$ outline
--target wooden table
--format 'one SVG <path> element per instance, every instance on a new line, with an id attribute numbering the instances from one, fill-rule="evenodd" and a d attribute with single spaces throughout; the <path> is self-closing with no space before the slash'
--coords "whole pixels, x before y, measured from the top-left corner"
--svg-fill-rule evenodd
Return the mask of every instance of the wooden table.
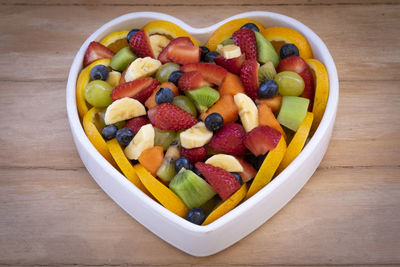
<path id="1" fill-rule="evenodd" d="M 11 1 L 1 0 L 0 20 L 1 85 L 0 96 L 0 265 L 94 265 L 98 266 L 133 265 L 148 266 L 201 264 L 215 266 L 228 265 L 353 265 L 400 265 L 400 55 L 400 1 L 324 0 L 249 1 L 231 0 L 171 0 L 119 0 L 114 2 L 103 0 L 93 1 L 65 0 Z M 168 13 L 198 27 L 207 26 L 238 12 L 260 10 L 278 12 L 298 19 L 315 31 L 326 43 L 336 61 L 340 80 L 340 101 L 334 133 L 327 153 L 319 168 L 307 184 L 291 202 L 265 224 L 238 243 L 216 255 L 204 258 L 196 258 L 179 251 L 154 235 L 129 216 L 102 191 L 85 169 L 74 146 L 67 120 L 65 101 L 65 91 L 67 75 L 74 56 L 83 41 L 96 29 L 109 20 L 125 13 L 137 11 L 156 11 Z"/>

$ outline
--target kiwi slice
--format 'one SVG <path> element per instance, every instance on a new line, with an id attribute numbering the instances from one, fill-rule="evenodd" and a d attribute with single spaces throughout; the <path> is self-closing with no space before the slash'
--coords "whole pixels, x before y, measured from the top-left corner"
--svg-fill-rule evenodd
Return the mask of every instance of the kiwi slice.
<path id="1" fill-rule="evenodd" d="M 276 71 L 274 66 L 272 62 L 270 61 L 267 62 L 259 68 L 258 74 L 259 84 L 261 84 L 267 80 L 274 80 L 275 74 L 276 76 Z"/>
<path id="2" fill-rule="evenodd" d="M 111 59 L 110 65 L 112 69 L 116 70 L 121 72 L 125 70 L 128 65 L 134 61 L 137 57 L 130 49 L 129 47 L 124 47 L 126 48 L 123 48 L 114 55 Z"/>
<path id="3" fill-rule="evenodd" d="M 175 131 L 169 130 L 161 130 L 157 128 L 154 127 L 155 136 L 154 139 L 154 146 L 162 146 L 165 152 L 165 149 L 166 151 L 174 139 L 176 135 Z"/>
<path id="4" fill-rule="evenodd" d="M 185 91 L 185 94 L 192 99 L 195 104 L 197 109 L 201 113 L 205 112 L 210 107 L 220 98 L 219 92 L 211 87 L 206 86 L 193 90 Z"/>
<path id="5" fill-rule="evenodd" d="M 296 96 L 283 96 L 280 111 L 277 118 L 280 124 L 296 132 L 300 125 L 303 121 L 306 116 L 308 108 L 309 103 L 309 99 Z"/>
<path id="6" fill-rule="evenodd" d="M 175 162 L 179 157 L 180 156 L 179 147 L 177 143 L 174 143 L 176 144 L 170 146 L 167 151 L 166 153 L 162 164 L 157 171 L 157 175 L 161 180 L 165 182 L 169 182 L 173 179 L 176 174 L 175 166 Z"/>
<path id="7" fill-rule="evenodd" d="M 185 204 L 189 209 L 201 206 L 213 197 L 216 193 L 214 189 L 207 182 L 190 170 L 182 168 L 169 184 L 169 188 L 180 197 Z"/>
<path id="8" fill-rule="evenodd" d="M 278 65 L 279 61 L 279 57 L 277 53 L 272 45 L 261 33 L 254 31 L 256 39 L 258 55 L 257 59 L 261 64 L 265 64 L 269 61 L 273 61 L 272 62 L 275 68 Z"/>

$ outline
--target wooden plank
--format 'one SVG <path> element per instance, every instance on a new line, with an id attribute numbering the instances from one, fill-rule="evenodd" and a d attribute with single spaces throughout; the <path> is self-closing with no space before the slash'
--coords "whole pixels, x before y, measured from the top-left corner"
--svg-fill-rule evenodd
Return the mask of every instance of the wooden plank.
<path id="1" fill-rule="evenodd" d="M 165 12 L 178 17 L 199 27 L 208 26 L 224 18 L 244 11 L 259 10 L 278 12 L 295 18 L 303 22 L 316 32 L 326 43 L 337 63 L 340 80 L 398 80 L 398 71 L 400 67 L 400 53 L 397 45 L 400 41 L 400 23 L 400 5 L 345 6 L 341 5 L 333 6 L 320 6 L 315 6 L 216 6 L 212 8 L 206 7 L 175 6 L 170 8 L 159 6 L 150 7 L 152 11 Z M 60 80 L 65 79 L 69 67 L 77 50 L 86 38 L 96 29 L 109 20 L 130 11 L 149 11 L 148 6 L 138 6 L 133 9 L 128 9 L 124 6 L 65 6 L 61 9 L 57 6 L 15 6 L 3 5 L 0 14 L 0 24 L 8 27 L 1 27 L 0 55 L 2 59 L 2 64 L 0 68 L 0 80 Z M 10 66 L 15 65 L 24 66 L 24 76 Z M 208 14 L 202 17 L 198 14 Z M 29 41 L 29 49 L 26 48 Z"/>
<path id="2" fill-rule="evenodd" d="M 224 264 L 274 265 L 381 264 L 400 264 L 400 215 L 399 195 L 400 191 L 399 167 L 387 168 L 355 168 L 319 169 L 297 196 L 275 216 L 253 233 L 230 248 L 216 255 L 205 258 L 194 258 L 181 252 L 159 239 L 134 220 L 121 209 L 97 186 L 84 169 L 67 170 L 11 168 L 0 168 L 0 248 L 0 264 L 39 265 L 85 264 L 96 265 L 108 264 L 112 265 L 133 264 L 148 266 L 163 264 L 167 265 L 206 264 L 212 266 L 220 266 Z"/>

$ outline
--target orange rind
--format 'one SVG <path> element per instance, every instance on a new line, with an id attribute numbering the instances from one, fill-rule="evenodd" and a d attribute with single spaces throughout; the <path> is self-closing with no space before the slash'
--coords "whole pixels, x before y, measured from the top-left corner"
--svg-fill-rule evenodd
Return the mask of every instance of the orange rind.
<path id="1" fill-rule="evenodd" d="M 127 40 L 127 36 L 129 32 L 130 31 L 124 30 L 122 31 L 117 31 L 110 34 L 100 41 L 101 44 L 107 47 L 115 53 L 116 53 L 121 49 L 129 45 Z"/>
<path id="2" fill-rule="evenodd" d="M 167 37 L 172 40 L 173 39 L 180 37 L 188 37 L 192 40 L 193 44 L 197 46 L 199 45 L 198 41 L 194 38 L 187 32 L 179 26 L 169 21 L 161 20 L 156 20 L 150 22 L 143 27 L 144 31 L 150 36 L 156 34 L 163 35 Z"/>

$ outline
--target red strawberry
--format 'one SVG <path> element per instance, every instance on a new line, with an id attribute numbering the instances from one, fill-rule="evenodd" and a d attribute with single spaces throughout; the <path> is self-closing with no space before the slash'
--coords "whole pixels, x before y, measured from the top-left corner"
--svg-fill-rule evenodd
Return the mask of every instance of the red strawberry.
<path id="1" fill-rule="evenodd" d="M 213 63 L 193 63 L 189 64 L 186 64 L 181 67 L 181 71 L 185 72 L 196 71 L 200 71 L 206 81 L 217 85 L 221 85 L 226 75 L 227 71 L 226 69 Z"/>
<path id="2" fill-rule="evenodd" d="M 203 145 L 202 147 L 192 148 L 193 149 L 188 149 L 181 147 L 180 154 L 180 155 L 185 157 L 188 158 L 191 163 L 195 163 L 201 161 L 206 157 L 207 153 L 207 151 L 205 147 Z"/>
<path id="3" fill-rule="evenodd" d="M 240 77 L 242 81 L 243 85 L 248 96 L 254 100 L 258 97 L 258 90 L 259 86 L 258 79 L 258 73 L 259 65 L 257 61 L 255 60 L 246 60 L 242 65 L 240 72 Z"/>
<path id="4" fill-rule="evenodd" d="M 149 37 L 147 33 L 142 29 L 134 34 L 131 38 L 129 42 L 129 45 L 131 49 L 137 56 L 142 57 L 150 57 L 154 58 L 154 54 L 152 49 L 151 46 Z"/>
<path id="5" fill-rule="evenodd" d="M 85 67 L 90 64 L 97 60 L 105 58 L 111 58 L 114 54 L 114 52 L 105 46 L 98 42 L 92 41 L 89 45 L 85 53 L 84 57 L 83 64 Z"/>
<path id="6" fill-rule="evenodd" d="M 308 98 L 310 101 L 308 108 L 308 111 L 312 111 L 314 99 L 315 89 L 314 79 L 312 74 L 310 70 L 308 68 L 301 73 L 299 75 L 303 78 L 305 85 L 303 93 L 302 92 L 301 97 Z"/>
<path id="7" fill-rule="evenodd" d="M 158 57 L 158 61 L 159 59 L 163 64 L 171 61 L 169 58 L 169 51 L 173 49 L 176 46 L 194 46 L 193 42 L 191 41 L 189 37 L 178 37 L 170 42 L 161 52 Z"/>
<path id="8" fill-rule="evenodd" d="M 230 72 L 234 73 L 235 74 L 240 74 L 240 70 L 243 63 L 245 59 L 245 55 L 243 54 L 238 57 L 229 59 L 223 58 L 225 57 L 219 56 L 215 57 L 214 60 L 216 63 L 217 64 L 223 67 Z"/>
<path id="9" fill-rule="evenodd" d="M 238 190 L 241 186 L 235 177 L 229 172 L 221 168 L 208 164 L 201 162 L 196 162 L 195 166 L 205 178 L 222 199 L 223 200 L 227 199 L 231 195 Z"/>
<path id="10" fill-rule="evenodd" d="M 147 117 L 145 116 L 141 116 L 130 119 L 124 126 L 124 128 L 128 128 L 129 129 L 136 135 L 138 131 L 139 131 L 141 127 L 147 124 L 149 124 L 149 121 Z"/>
<path id="11" fill-rule="evenodd" d="M 240 163 L 241 164 L 243 168 L 243 172 L 241 172 L 239 173 L 244 183 L 245 183 L 255 177 L 257 173 L 257 170 L 249 163 L 243 159 L 238 157 L 235 157 Z"/>
<path id="12" fill-rule="evenodd" d="M 249 29 L 240 29 L 233 33 L 232 37 L 236 45 L 240 47 L 241 51 L 241 52 L 245 54 L 247 60 L 256 60 L 257 58 L 257 46 L 256 39 L 255 35 L 253 31 Z"/>
<path id="13" fill-rule="evenodd" d="M 195 63 L 200 62 L 200 50 L 198 46 L 174 46 L 173 48 L 169 50 L 168 57 L 170 60 L 178 64 L 184 64 Z"/>
<path id="14" fill-rule="evenodd" d="M 199 88 L 206 85 L 206 82 L 205 82 L 201 73 L 202 72 L 196 71 L 190 71 L 192 72 L 188 72 L 181 74 L 183 75 L 179 78 L 178 85 L 179 89 L 183 91 Z"/>
<path id="15" fill-rule="evenodd" d="M 219 131 L 215 133 L 209 144 L 211 148 L 219 152 L 235 155 L 241 155 L 245 154 L 247 150 L 243 143 L 243 140 L 246 134 L 243 126 L 237 123 L 229 123 L 224 125 Z"/>
<path id="16" fill-rule="evenodd" d="M 148 110 L 147 115 L 149 119 L 151 124 L 154 125 L 155 125 L 156 121 L 157 109 L 158 106 L 155 107 Z"/>
<path id="17" fill-rule="evenodd" d="M 265 126 L 259 126 L 250 131 L 245 137 L 243 142 L 246 147 L 256 156 L 264 155 L 265 154 L 276 147 L 281 137 L 281 133 L 277 130 L 268 126 L 264 125 Z"/>
<path id="18" fill-rule="evenodd" d="M 173 104 L 169 103 L 164 103 L 157 106 L 155 114 L 148 114 L 150 120 L 155 127 L 164 130 L 183 130 L 187 129 L 191 127 L 197 123 L 197 119 L 192 115 L 184 110 Z"/>
<path id="19" fill-rule="evenodd" d="M 142 103 L 144 103 L 157 87 L 160 84 L 158 80 L 150 77 L 145 77 L 147 78 L 142 78 L 134 80 L 130 82 L 123 83 L 112 90 L 111 94 L 111 98 L 114 100 L 120 99 L 126 97 L 130 97 L 136 99 Z"/>

